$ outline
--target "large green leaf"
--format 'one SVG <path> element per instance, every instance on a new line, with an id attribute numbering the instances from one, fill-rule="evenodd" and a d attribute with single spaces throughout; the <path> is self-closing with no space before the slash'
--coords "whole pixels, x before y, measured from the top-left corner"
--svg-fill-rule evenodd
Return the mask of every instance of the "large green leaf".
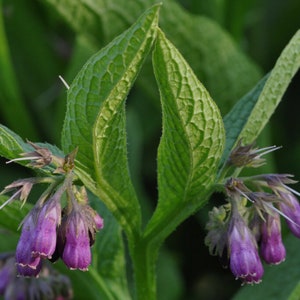
<path id="1" fill-rule="evenodd" d="M 68 92 L 68 99 L 66 116 L 62 134 L 62 143 L 64 151 L 69 152 L 77 146 L 79 147 L 77 158 L 77 173 L 86 186 L 100 197 L 122 225 L 129 235 L 136 233 L 140 230 L 141 216 L 139 205 L 131 181 L 128 171 L 125 122 L 125 99 L 144 61 L 152 46 L 156 34 L 159 6 L 155 5 L 144 13 L 129 29 L 92 57 L 88 61 L 74 80 Z"/>
<path id="2" fill-rule="evenodd" d="M 271 72 L 266 77 L 262 79 L 252 91 L 241 99 L 224 118 L 227 139 L 223 162 L 224 162 L 237 141 L 242 138 L 244 143 L 249 143 L 255 140 L 267 123 L 280 102 L 290 82 L 300 66 L 300 30 L 293 37 L 281 54 Z"/>
<path id="3" fill-rule="evenodd" d="M 158 36 L 153 56 L 154 71 L 160 90 L 163 115 L 163 131 L 158 152 L 158 177 L 159 201 L 155 212 L 146 229 L 146 235 L 154 238 L 163 239 L 181 222 L 204 203 L 216 176 L 216 169 L 223 150 L 224 138 L 223 122 L 218 109 L 205 88 L 199 81 L 187 63 L 175 47 L 165 37 L 161 31 Z"/>

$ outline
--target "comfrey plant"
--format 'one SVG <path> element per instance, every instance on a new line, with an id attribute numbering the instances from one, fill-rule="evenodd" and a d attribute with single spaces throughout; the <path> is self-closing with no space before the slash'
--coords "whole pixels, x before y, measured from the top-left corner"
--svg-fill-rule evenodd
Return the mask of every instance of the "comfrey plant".
<path id="1" fill-rule="evenodd" d="M 243 178 L 229 178 L 224 180 L 223 188 L 227 197 L 228 203 L 212 210 L 209 215 L 210 219 L 207 225 L 208 233 L 205 241 L 213 255 L 219 255 L 225 266 L 229 266 L 235 277 L 241 279 L 244 284 L 260 283 L 263 275 L 263 267 L 260 259 L 260 255 L 267 264 L 279 264 L 285 260 L 286 254 L 285 246 L 282 241 L 280 215 L 286 219 L 288 227 L 295 236 L 300 237 L 300 205 L 295 196 L 300 194 L 286 185 L 295 183 L 288 174 L 262 174 Z M 273 147 L 262 149 L 254 149 L 252 144 L 243 147 L 240 141 L 237 146 L 232 152 L 225 167 L 258 167 L 264 163 L 263 155 L 279 148 Z"/>
<path id="2" fill-rule="evenodd" d="M 13 214 L 11 210 L 17 198 L 28 212 L 21 224 L 21 234 L 17 244 L 15 257 L 17 271 L 20 275 L 36 276 L 43 271 L 43 264 L 46 260 L 55 261 L 60 257 L 69 269 L 77 269 L 90 272 L 68 273 L 73 281 L 74 292 L 91 299 L 157 299 L 157 273 L 156 266 L 160 248 L 168 236 L 185 220 L 206 204 L 214 192 L 221 189 L 226 195 L 227 203 L 211 211 L 206 242 L 212 254 L 219 255 L 236 277 L 241 279 L 243 283 L 256 283 L 261 281 L 264 271 L 260 256 L 268 263 L 277 264 L 285 260 L 286 252 L 281 235 L 280 215 L 285 218 L 291 231 L 299 238 L 299 205 L 294 192 L 288 185 L 294 183 L 289 174 L 264 174 L 247 177 L 238 176 L 245 166 L 257 167 L 263 163 L 263 155 L 277 148 L 254 149 L 253 144 L 275 110 L 290 82 L 300 65 L 300 32 L 296 33 L 282 53 L 272 71 L 267 75 L 247 94 L 236 103 L 223 119 L 219 108 L 184 58 L 158 25 L 160 5 L 155 5 L 145 11 L 136 22 L 88 60 L 72 82 L 67 92 L 67 106 L 61 136 L 61 150 L 55 146 L 44 143 L 27 143 L 16 133 L 4 126 L 0 126 L 0 155 L 12 162 L 18 163 L 35 171 L 38 176 L 17 180 L 5 187 L 0 198 L 3 204 L 1 212 L 9 220 Z M 157 181 L 158 199 L 154 212 L 143 213 L 146 209 L 135 188 L 129 168 L 136 158 L 128 160 L 127 141 L 126 106 L 126 98 L 151 53 L 156 84 L 153 77 L 147 78 L 147 82 L 137 81 L 152 92 L 158 85 L 162 112 L 162 132 L 157 155 Z M 71 10 L 65 10 L 65 14 L 74 22 L 86 20 L 91 12 L 91 20 L 96 20 L 96 15 L 102 13 L 102 9 L 94 10 L 84 8 L 85 18 L 74 18 Z M 25 204 L 33 187 L 38 184 L 48 186 L 36 202 L 32 199 Z M 164 18 L 172 21 L 177 8 L 170 2 Z M 176 21 L 194 30 L 195 26 L 182 14 L 182 21 Z M 73 27 L 77 30 L 87 27 L 82 25 Z M 225 60 L 230 62 L 233 56 L 228 56 Z M 3 195 L 12 191 L 10 198 Z M 128 7 L 128 1 L 124 1 L 124 7 Z M 55 5 L 56 10 L 64 6 Z M 130 261 L 133 266 L 126 269 Z M 222 48 L 219 55 L 225 55 Z M 17 212 L 22 215 L 23 209 Z"/>

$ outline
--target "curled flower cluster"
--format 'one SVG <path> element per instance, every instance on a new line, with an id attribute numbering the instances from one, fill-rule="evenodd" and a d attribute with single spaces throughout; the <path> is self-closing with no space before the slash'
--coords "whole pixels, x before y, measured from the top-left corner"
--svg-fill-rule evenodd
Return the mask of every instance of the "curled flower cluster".
<path id="1" fill-rule="evenodd" d="M 284 217 L 290 230 L 296 237 L 300 238 L 300 205 L 296 197 L 299 193 L 287 186 L 296 182 L 287 174 L 263 174 L 254 176 L 242 178 L 231 177 L 224 180 L 223 185 L 227 199 L 227 203 L 217 208 L 216 207 L 210 212 L 207 227 L 208 232 L 205 241 L 212 255 L 218 255 L 225 261 L 225 265 L 230 267 L 230 268 L 236 279 L 241 279 L 244 284 L 260 283 L 264 272 L 261 260 L 262 259 L 268 264 L 279 264 L 285 260 L 286 254 L 285 246 L 282 241 L 281 230 L 280 215 Z M 228 163 L 232 166 L 239 168 L 246 166 L 256 167 L 264 162 L 262 155 L 278 148 L 276 147 L 269 147 L 262 150 L 253 149 L 253 145 L 243 146 L 239 143 L 230 156 Z"/>
<path id="2" fill-rule="evenodd" d="M 32 160 L 29 165 L 34 168 L 42 168 L 51 164 L 56 167 L 49 177 L 40 177 L 18 180 L 7 186 L 2 193 L 6 193 L 16 189 L 16 191 L 1 207 L 14 200 L 19 199 L 25 203 L 34 184 L 41 183 L 46 183 L 50 184 L 48 187 L 22 222 L 22 232 L 16 250 L 15 256 L 18 274 L 25 276 L 38 276 L 42 268 L 42 264 L 43 260 L 48 259 L 53 262 L 61 258 L 69 269 L 77 269 L 85 271 L 91 263 L 91 247 L 94 243 L 95 239 L 95 233 L 103 228 L 103 220 L 96 211 L 91 208 L 88 204 L 88 200 L 87 193 L 84 187 L 79 188 L 73 184 L 74 178 L 73 170 L 76 151 L 70 154 L 63 159 L 53 155 L 47 148 L 42 148 L 30 142 L 35 151 L 23 154 L 24 158 L 15 160 L 28 159 Z M 64 195 L 66 195 L 66 201 L 62 201 Z M 66 202 L 65 208 L 61 205 Z"/>
<path id="3" fill-rule="evenodd" d="M 15 267 L 16 261 L 13 253 L 4 253 L 0 255 L 0 294 L 5 300 L 20 299 L 38 299 L 61 300 L 68 300 L 73 298 L 73 292 L 69 278 L 57 272 L 48 264 L 44 264 L 40 272 L 39 278 L 28 278 L 17 276 L 17 272 Z"/>

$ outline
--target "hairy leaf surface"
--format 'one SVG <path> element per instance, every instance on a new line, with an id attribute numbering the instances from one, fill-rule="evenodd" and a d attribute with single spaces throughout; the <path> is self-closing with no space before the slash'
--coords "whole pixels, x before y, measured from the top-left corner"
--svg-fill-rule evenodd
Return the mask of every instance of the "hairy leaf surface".
<path id="1" fill-rule="evenodd" d="M 171 232 L 179 223 L 196 209 L 205 203 L 208 191 L 216 176 L 216 167 L 222 153 L 224 140 L 224 131 L 222 119 L 219 110 L 204 87 L 198 80 L 194 73 L 175 47 L 165 37 L 161 31 L 158 36 L 153 58 L 155 74 L 160 90 L 163 115 L 163 131 L 158 152 L 158 175 L 159 201 L 155 213 L 148 226 L 146 235 L 165 236 Z"/>
<path id="2" fill-rule="evenodd" d="M 65 122 L 62 134 L 62 141 L 63 149 L 67 152 L 78 146 L 77 160 L 79 161 L 78 174 L 81 180 L 95 193 L 103 200 L 127 232 L 131 234 L 139 230 L 141 221 L 140 210 L 128 171 L 126 139 L 125 108 L 125 100 L 145 59 L 151 48 L 156 35 L 158 12 L 159 6 L 154 6 L 141 16 L 135 24 L 88 60 L 73 82 L 68 93 L 68 101 Z"/>

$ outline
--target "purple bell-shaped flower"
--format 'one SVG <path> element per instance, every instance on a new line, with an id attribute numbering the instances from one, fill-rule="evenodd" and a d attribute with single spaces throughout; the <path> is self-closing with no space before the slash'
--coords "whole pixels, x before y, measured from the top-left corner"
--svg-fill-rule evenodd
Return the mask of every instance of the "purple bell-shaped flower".
<path id="1" fill-rule="evenodd" d="M 281 227 L 280 218 L 279 214 L 274 213 L 274 215 L 266 214 L 265 218 L 266 220 L 265 222 L 261 222 L 261 237 L 260 252 L 262 257 L 266 263 L 271 264 L 278 264 L 285 260 L 286 255 L 286 251 L 281 237 Z"/>
<path id="2" fill-rule="evenodd" d="M 80 213 L 74 213 L 70 215 L 66 225 L 65 238 L 65 244 L 62 256 L 64 263 L 71 269 L 79 269 L 83 271 L 86 271 L 91 262 L 90 240 L 87 226 L 84 221 Z"/>
<path id="3" fill-rule="evenodd" d="M 32 248 L 32 252 L 33 256 L 39 256 L 43 258 L 51 258 L 54 252 L 56 247 L 57 233 L 57 228 L 61 221 L 61 210 L 60 197 L 55 197 L 55 195 L 47 201 L 43 206 L 38 216 Z"/>
<path id="4" fill-rule="evenodd" d="M 236 213 L 232 218 L 230 222 L 228 234 L 228 244 L 230 259 L 230 268 L 235 277 L 241 279 L 245 283 L 249 284 L 256 283 L 260 283 L 263 273 L 263 267 L 260 259 L 258 254 L 256 242 L 252 233 L 245 223 L 241 216 Z"/>

